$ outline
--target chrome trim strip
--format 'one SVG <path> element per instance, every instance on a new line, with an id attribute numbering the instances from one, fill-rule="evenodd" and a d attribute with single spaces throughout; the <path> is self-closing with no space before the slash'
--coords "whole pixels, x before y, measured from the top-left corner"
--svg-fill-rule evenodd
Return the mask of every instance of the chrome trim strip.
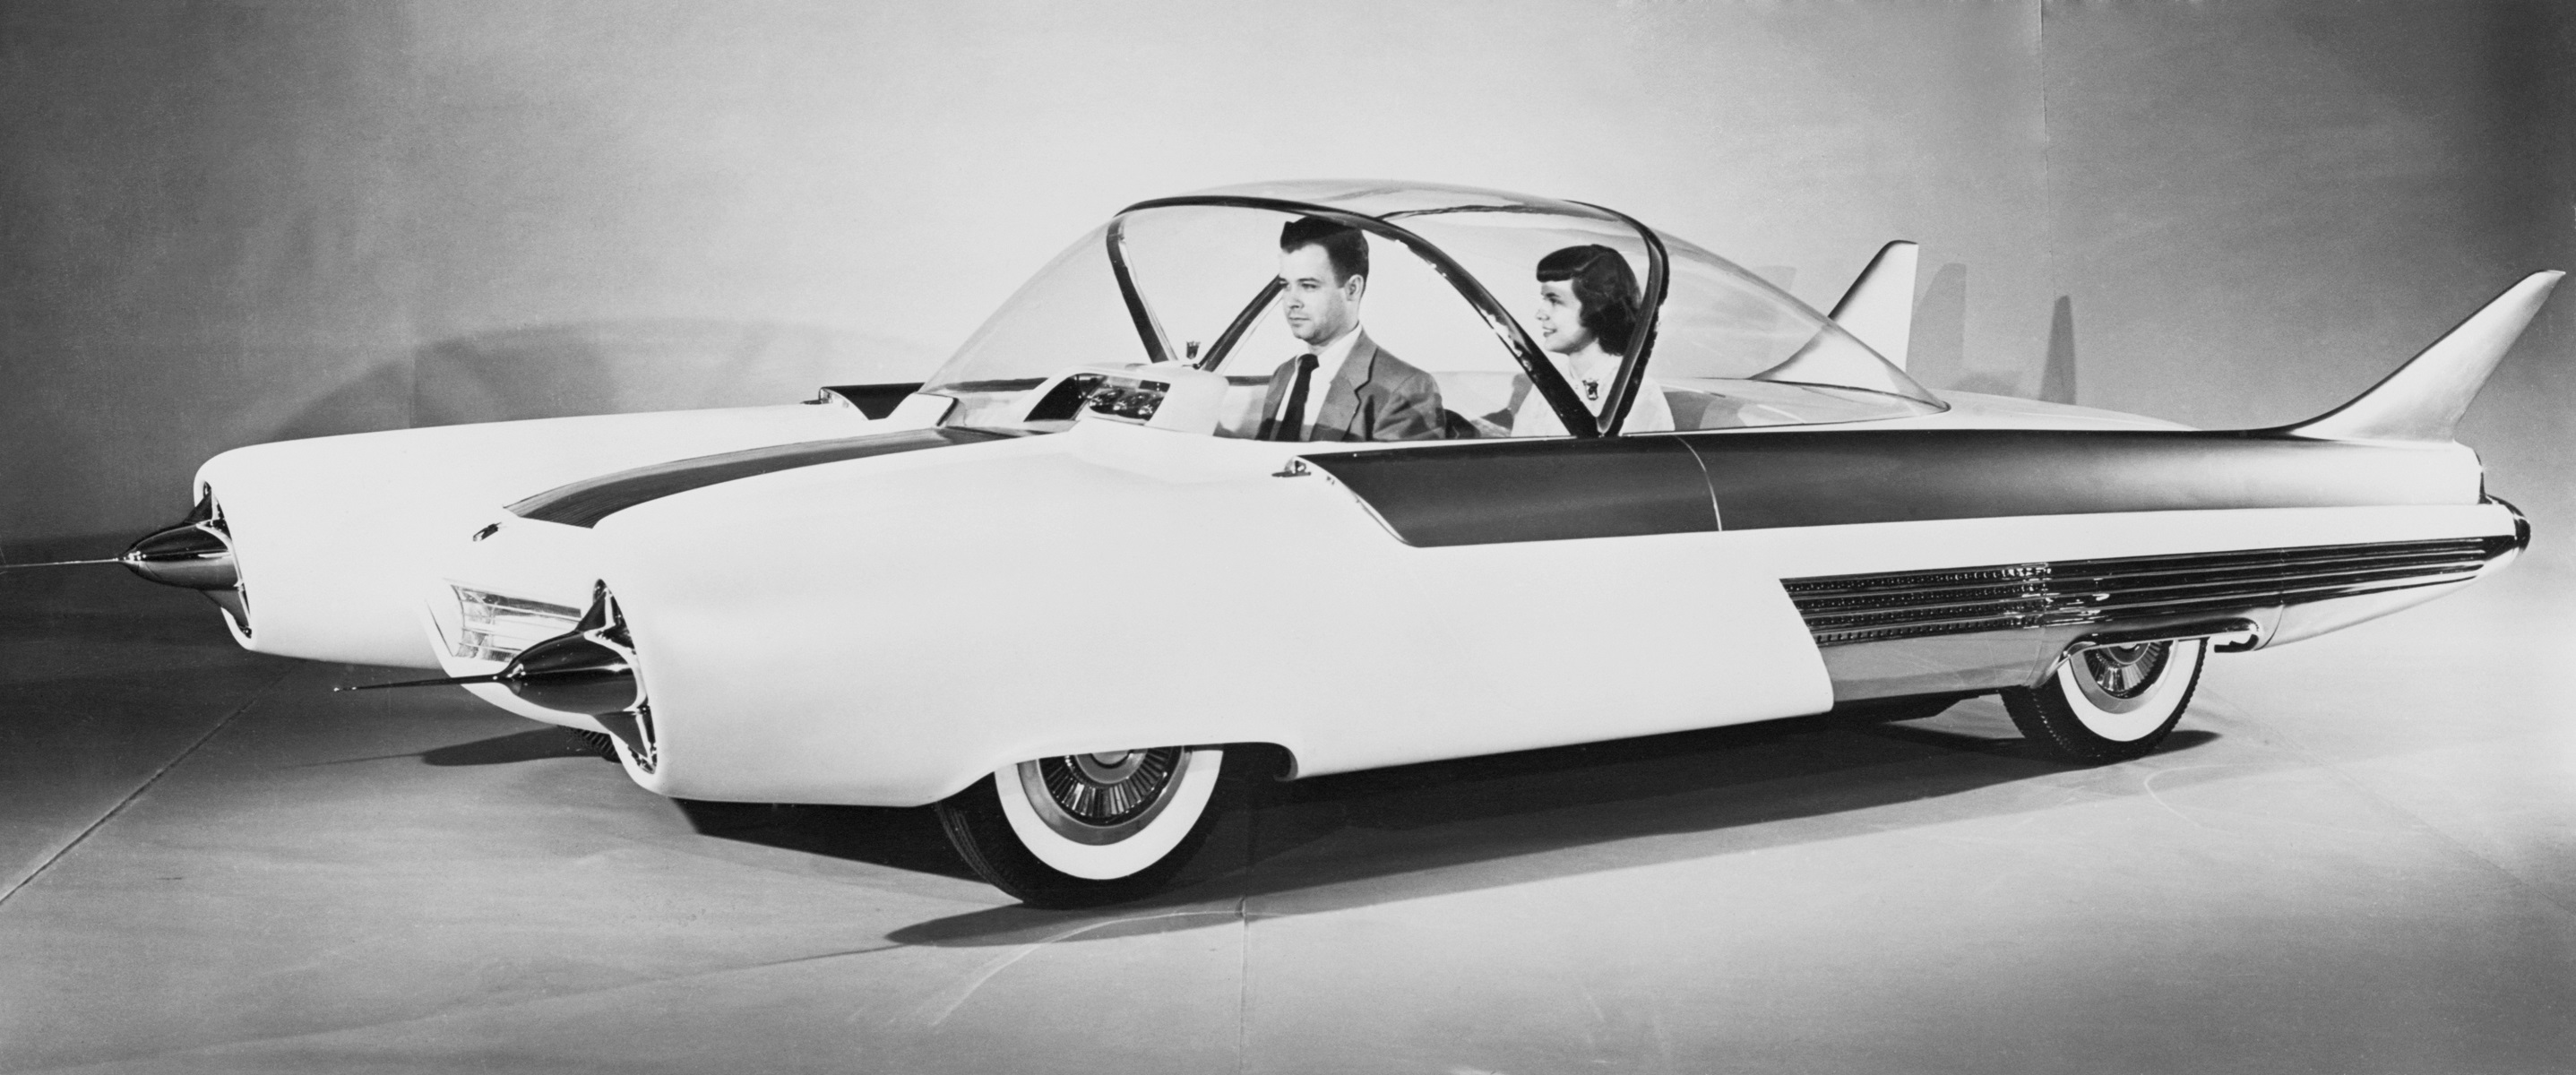
<path id="1" fill-rule="evenodd" d="M 2075 653 L 2090 649 L 2210 638 L 2224 635 L 2256 633 L 2260 628 L 2254 621 L 2241 617 L 2229 619 L 2136 630 L 2092 632 L 2069 644 L 2068 653 Z"/>
<path id="2" fill-rule="evenodd" d="M 2514 546 L 2514 537 L 2499 536 L 1948 568 L 1940 570 L 1784 579 L 1783 584 L 1819 646 L 1952 634 L 2230 613 L 2465 580 Z"/>

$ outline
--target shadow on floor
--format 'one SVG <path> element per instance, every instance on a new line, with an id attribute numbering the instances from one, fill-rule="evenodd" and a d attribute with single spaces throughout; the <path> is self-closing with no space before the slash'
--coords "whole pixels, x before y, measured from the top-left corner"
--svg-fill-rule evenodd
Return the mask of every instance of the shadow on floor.
<path id="1" fill-rule="evenodd" d="M 975 879 L 972 872 L 951 847 L 933 810 L 797 804 L 752 804 L 673 799 L 684 819 L 701 835 L 912 871 Z M 573 757 L 598 757 L 598 750 L 572 729 L 550 726 L 406 754 L 344 759 L 323 765 L 414 757 L 429 765 L 447 767 L 497 765 Z"/>
<path id="2" fill-rule="evenodd" d="M 425 764 L 444 767 L 496 765 L 566 757 L 596 756 L 596 751 L 569 729 L 550 726 L 541 728 L 423 751 L 417 755 Z"/>
<path id="3" fill-rule="evenodd" d="M 700 834 L 805 853 L 972 880 L 976 876 L 952 848 L 933 809 L 781 804 L 750 804 L 675 800 L 685 818 Z"/>
<path id="4" fill-rule="evenodd" d="M 1146 901 L 1078 913 L 997 907 L 905 927 L 888 936 L 897 943 L 954 946 L 1016 944 L 1097 923 L 1081 940 L 1121 935 L 1115 924 L 1141 916 L 1163 921 L 1175 907 L 1276 896 L 1298 913 L 1391 901 L 1721 852 L 1740 844 L 1638 840 L 1645 837 L 1725 831 L 1942 797 L 2065 771 L 2015 738 L 1980 735 L 1926 723 L 1890 723 L 1822 716 L 1276 782 L 1265 764 L 1233 784 L 1238 803 L 1169 893 Z M 673 801 L 700 835 L 905 870 L 973 880 L 931 809 Z M 417 755 L 425 764 L 447 766 L 507 764 L 589 754 L 591 749 L 566 728 L 542 728 L 428 750 Z M 2194 749 L 2219 738 L 2196 728 L 2172 733 L 2159 755 Z M 1755 843 L 1794 842 L 1801 837 L 1772 832 Z"/>
<path id="5" fill-rule="evenodd" d="M 1891 725 L 1818 717 L 1393 768 L 1282 783 L 1256 778 L 1239 785 L 1249 807 L 1230 812 L 1172 892 L 1145 901 L 1078 913 L 996 907 L 908 926 L 888 935 L 898 943 L 961 946 L 1020 944 L 1078 929 L 1085 940 L 1111 936 L 1118 922 L 1251 897 L 1282 897 L 1262 913 L 1294 913 L 1370 904 L 1721 852 L 1745 841 L 1652 841 L 1638 837 L 1709 833 L 1929 799 L 2065 771 L 2013 739 L 1981 737 L 1923 725 Z M 707 835 L 957 877 L 972 877 L 949 847 L 932 811 L 686 803 L 689 820 Z M 2175 732 L 2160 753 L 2190 750 L 2218 739 L 2214 732 Z M 1756 844 L 1794 842 L 1801 837 L 1775 832 L 1751 838 Z"/>
<path id="6" fill-rule="evenodd" d="M 598 756 L 592 747 L 578 739 L 572 730 L 551 726 L 420 751 L 341 758 L 289 766 L 285 768 L 313 768 L 415 758 L 428 765 L 442 767 L 467 767 L 506 764 L 571 757 Z"/>

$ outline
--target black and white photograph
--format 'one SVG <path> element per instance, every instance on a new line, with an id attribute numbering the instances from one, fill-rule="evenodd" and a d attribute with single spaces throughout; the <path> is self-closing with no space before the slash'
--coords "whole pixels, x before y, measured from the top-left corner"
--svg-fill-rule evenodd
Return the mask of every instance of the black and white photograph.
<path id="1" fill-rule="evenodd" d="M 2268 1073 L 2576 1074 L 2576 292 L 2576 5 L 2556 0 L 1330 0 L 1268 5 L 1141 0 L 0 0 L 0 1073 Z"/>

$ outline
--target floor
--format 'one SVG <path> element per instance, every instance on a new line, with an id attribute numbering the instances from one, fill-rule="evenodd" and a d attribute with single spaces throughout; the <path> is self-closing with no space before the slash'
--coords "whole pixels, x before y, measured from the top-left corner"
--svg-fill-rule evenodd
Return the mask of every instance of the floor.
<path id="1" fill-rule="evenodd" d="M 1022 910 L 965 873 L 925 811 L 689 804 L 653 797 L 561 735 L 442 691 L 331 693 L 386 671 L 279 661 L 234 651 L 202 600 L 99 569 L 0 575 L 0 1071 L 1243 1072 L 2576 1072 L 2576 704 L 2562 685 L 2576 658 L 2576 591 L 2534 571 L 2321 641 L 2216 660 L 2170 748 L 2138 763 L 2074 771 L 2029 756 L 1991 700 L 1906 726 L 1799 721 L 1300 782 L 1229 823 L 1186 888 L 1153 903 L 1084 914 Z"/>

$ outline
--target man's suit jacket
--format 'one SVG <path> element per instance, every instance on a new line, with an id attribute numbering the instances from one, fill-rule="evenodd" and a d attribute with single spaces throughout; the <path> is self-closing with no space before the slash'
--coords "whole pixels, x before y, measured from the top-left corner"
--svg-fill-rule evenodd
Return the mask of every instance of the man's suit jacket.
<path id="1" fill-rule="evenodd" d="M 1388 441 L 1434 439 L 1444 436 L 1443 409 L 1436 379 L 1377 346 L 1363 333 L 1329 387 L 1306 441 Z M 1277 367 L 1264 394 L 1261 429 L 1267 433 L 1292 388 L 1297 369 L 1295 357 Z M 1310 394 L 1320 387 L 1310 384 Z"/>

